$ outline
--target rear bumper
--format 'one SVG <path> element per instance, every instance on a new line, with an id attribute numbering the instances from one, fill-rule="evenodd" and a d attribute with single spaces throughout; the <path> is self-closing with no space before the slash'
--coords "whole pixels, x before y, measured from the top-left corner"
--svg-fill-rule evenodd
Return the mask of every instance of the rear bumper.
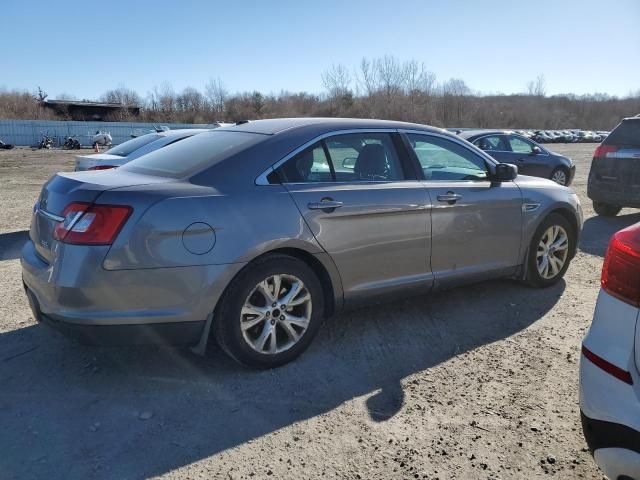
<path id="1" fill-rule="evenodd" d="M 194 344 L 198 342 L 206 321 L 231 278 L 242 268 L 243 264 L 212 265 L 111 271 L 101 267 L 108 247 L 89 247 L 66 245 L 52 264 L 45 262 L 36 252 L 33 242 L 28 240 L 23 248 L 21 258 L 23 282 L 37 320 L 85 343 L 98 344 L 132 344 L 149 343 Z"/>
<path id="2" fill-rule="evenodd" d="M 599 449 L 614 448 L 629 450 L 634 452 L 640 454 L 640 432 L 622 424 L 612 422 L 593 419 L 588 417 L 581 411 L 581 418 L 584 436 L 590 451 L 594 452 Z"/>
<path id="3" fill-rule="evenodd" d="M 105 346 L 154 344 L 163 345 L 195 345 L 200 340 L 206 321 L 181 322 L 114 325 L 97 325 L 73 323 L 64 318 L 51 315 L 45 315 L 41 312 L 35 296 L 25 287 L 26 292 L 35 320 L 61 333 L 67 337 L 88 345 L 101 345 Z M 78 319 L 73 319 L 75 323 Z"/>
<path id="4" fill-rule="evenodd" d="M 590 178 L 588 183 L 587 196 L 593 201 L 623 207 L 640 208 L 640 195 L 634 195 L 620 191 L 622 187 L 618 184 L 614 184 L 606 182 L 599 182 Z"/>

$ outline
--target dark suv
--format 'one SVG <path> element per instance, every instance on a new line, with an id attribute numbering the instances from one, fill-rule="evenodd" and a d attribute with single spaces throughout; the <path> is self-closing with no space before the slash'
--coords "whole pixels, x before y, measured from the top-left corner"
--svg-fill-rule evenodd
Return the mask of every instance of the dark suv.
<path id="1" fill-rule="evenodd" d="M 600 215 L 615 216 L 624 207 L 633 207 L 640 208 L 640 117 L 625 118 L 606 138 L 595 150 L 589 175 L 587 195 L 592 200 L 595 212 Z"/>

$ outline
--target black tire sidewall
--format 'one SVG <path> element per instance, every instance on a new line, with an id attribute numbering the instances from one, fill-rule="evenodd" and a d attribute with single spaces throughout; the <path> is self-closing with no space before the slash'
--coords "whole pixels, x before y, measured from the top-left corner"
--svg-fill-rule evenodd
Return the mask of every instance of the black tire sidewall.
<path id="1" fill-rule="evenodd" d="M 621 211 L 622 207 L 620 206 L 599 202 L 594 201 L 593 204 L 594 211 L 601 216 L 610 216 L 612 217 L 617 215 Z"/>
<path id="2" fill-rule="evenodd" d="M 527 261 L 527 283 L 532 286 L 542 288 L 550 286 L 555 284 L 562 279 L 568 268 L 571 261 L 571 252 L 575 251 L 576 245 L 576 232 L 567 219 L 562 215 L 555 213 L 551 213 L 539 225 L 534 234 L 530 243 Z M 536 254 L 538 245 L 546 230 L 553 225 L 557 225 L 562 227 L 566 231 L 569 238 L 569 247 L 567 260 L 560 271 L 555 277 L 548 279 L 542 277 L 538 271 Z"/>
<path id="3" fill-rule="evenodd" d="M 256 368 L 273 368 L 287 363 L 298 357 L 309 345 L 318 331 L 324 316 L 324 297 L 322 287 L 318 278 L 311 268 L 299 259 L 283 255 L 273 255 L 255 262 L 241 271 L 231 283 L 223 296 L 214 316 L 214 333 L 217 341 L 226 353 L 243 365 Z M 303 336 L 296 344 L 286 351 L 273 355 L 261 354 L 252 349 L 245 341 L 240 326 L 240 313 L 246 299 L 250 293 L 259 282 L 274 274 L 287 274 L 295 276 L 303 282 L 312 297 L 312 313 L 309 325 Z"/>

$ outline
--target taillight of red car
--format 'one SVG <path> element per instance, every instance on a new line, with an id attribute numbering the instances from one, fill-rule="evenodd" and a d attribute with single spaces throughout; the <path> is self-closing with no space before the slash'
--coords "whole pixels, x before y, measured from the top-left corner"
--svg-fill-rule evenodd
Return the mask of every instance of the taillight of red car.
<path id="1" fill-rule="evenodd" d="M 601 282 L 602 288 L 610 294 L 623 301 L 636 307 L 640 306 L 640 223 L 619 231 L 612 236 L 606 254 L 602 271 Z"/>
<path id="2" fill-rule="evenodd" d="M 53 236 L 56 240 L 69 244 L 84 245 L 111 245 L 133 211 L 131 207 L 122 205 L 93 205 L 81 202 L 75 202 L 68 205 L 62 213 L 64 220 L 55 225 Z"/>
<path id="3" fill-rule="evenodd" d="M 614 153 L 618 150 L 618 146 L 612 145 L 600 144 L 596 149 L 593 156 L 596 158 L 602 158 L 607 157 L 609 153 L 610 154 Z"/>

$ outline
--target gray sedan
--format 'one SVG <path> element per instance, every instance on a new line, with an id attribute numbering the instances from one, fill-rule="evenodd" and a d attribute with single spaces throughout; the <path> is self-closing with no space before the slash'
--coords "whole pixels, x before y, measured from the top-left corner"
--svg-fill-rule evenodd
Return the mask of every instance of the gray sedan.
<path id="1" fill-rule="evenodd" d="M 250 367 L 274 367 L 292 360 L 307 348 L 325 318 L 347 306 L 370 303 L 497 277 L 519 279 L 535 287 L 548 287 L 561 279 L 575 253 L 583 216 L 575 193 L 546 179 L 518 176 L 515 166 L 499 163 L 467 141 L 442 130 L 414 124 L 369 120 L 304 118 L 257 121 L 195 135 L 144 156 L 114 170 L 57 174 L 46 183 L 35 207 L 29 238 L 21 257 L 26 292 L 36 319 L 83 340 L 96 343 L 166 342 L 196 345 L 201 353 L 213 337 L 231 357 Z"/>

